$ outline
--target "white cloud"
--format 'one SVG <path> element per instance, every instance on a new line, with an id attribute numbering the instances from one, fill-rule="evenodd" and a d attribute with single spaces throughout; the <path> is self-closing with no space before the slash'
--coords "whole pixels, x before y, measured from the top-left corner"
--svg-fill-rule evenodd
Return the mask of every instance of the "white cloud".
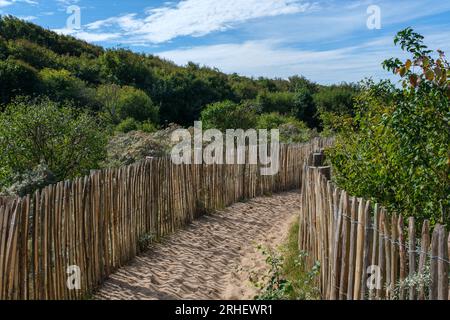
<path id="1" fill-rule="evenodd" d="M 16 3 L 24 3 L 32 5 L 37 5 L 38 3 L 38 1 L 32 0 L 0 0 L 0 7 L 4 7 L 12 5 Z"/>
<path id="2" fill-rule="evenodd" d="M 13 1 L 5 0 L 0 0 L 0 7 L 4 7 L 12 5 L 14 3 Z"/>
<path id="3" fill-rule="evenodd" d="M 155 54 L 173 61 L 178 64 L 183 65 L 190 61 L 212 67 L 216 67 L 225 72 L 257 77 L 261 76 L 286 78 L 295 74 L 299 74 L 323 84 L 329 84 L 344 81 L 351 81 L 356 82 L 371 75 L 374 79 L 391 78 L 392 76 L 381 68 L 381 62 L 393 56 L 402 58 L 406 58 L 393 44 L 392 37 L 382 37 L 353 46 L 327 50 L 306 50 L 284 47 L 280 41 L 249 41 L 238 44 L 234 43 L 226 44 L 194 47 L 160 52 Z M 450 29 L 439 35 L 431 34 L 425 38 L 432 40 L 429 47 L 435 49 L 439 47 L 450 49 L 448 43 L 444 40 L 450 37 Z"/>
<path id="4" fill-rule="evenodd" d="M 35 16 L 30 15 L 28 16 L 18 16 L 18 18 L 26 21 L 32 21 L 38 18 Z"/>
<path id="5" fill-rule="evenodd" d="M 113 33 L 96 33 L 81 31 L 83 30 L 71 29 L 64 28 L 62 29 L 53 29 L 53 31 L 59 33 L 59 34 L 70 35 L 86 41 L 89 42 L 100 42 L 114 40 L 119 38 L 121 34 Z"/>
<path id="6" fill-rule="evenodd" d="M 101 28 L 117 26 L 128 36 L 132 36 L 141 41 L 145 40 L 154 43 L 162 43 L 180 36 L 202 36 L 215 31 L 221 31 L 229 29 L 238 24 L 252 19 L 304 12 L 311 4 L 298 0 L 218 0 L 214 1 L 206 0 L 183 0 L 175 5 L 168 3 L 161 7 L 148 9 L 146 18 L 138 18 L 136 14 L 129 14 L 98 21 L 91 23 L 86 26 L 89 30 L 97 30 Z"/>

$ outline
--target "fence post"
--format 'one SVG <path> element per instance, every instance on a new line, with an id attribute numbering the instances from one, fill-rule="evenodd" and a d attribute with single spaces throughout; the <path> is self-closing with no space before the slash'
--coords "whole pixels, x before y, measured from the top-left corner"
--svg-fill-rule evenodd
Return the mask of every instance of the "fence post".
<path id="1" fill-rule="evenodd" d="M 446 235 L 445 226 L 441 225 L 439 232 L 439 242 L 438 253 L 439 257 L 438 266 L 438 300 L 448 300 L 448 284 L 449 280 L 448 269 L 448 249 L 446 243 Z"/>
<path id="2" fill-rule="evenodd" d="M 429 233 L 429 222 L 430 221 L 426 220 L 423 222 L 421 238 L 421 246 L 419 262 L 419 268 L 418 270 L 419 274 L 423 274 L 425 270 L 426 262 L 428 255 L 429 244 L 430 240 Z M 418 300 L 424 300 L 425 298 L 425 290 L 424 285 L 422 282 L 419 287 Z"/>
<path id="3" fill-rule="evenodd" d="M 438 255 L 439 235 L 439 231 L 440 225 L 436 224 L 433 231 L 432 235 L 431 246 L 430 272 L 431 281 L 430 286 L 429 296 L 429 300 L 437 300 L 438 294 L 438 264 L 437 259 Z"/>

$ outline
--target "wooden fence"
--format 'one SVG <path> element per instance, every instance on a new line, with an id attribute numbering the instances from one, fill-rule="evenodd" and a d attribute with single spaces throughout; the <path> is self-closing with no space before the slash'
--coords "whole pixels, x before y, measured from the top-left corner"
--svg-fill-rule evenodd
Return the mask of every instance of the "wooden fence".
<path id="1" fill-rule="evenodd" d="M 415 218 L 411 217 L 407 220 L 393 213 L 389 214 L 383 207 L 360 198 L 350 197 L 345 190 L 341 190 L 329 180 L 330 167 L 317 167 L 304 166 L 301 199 L 302 206 L 299 219 L 299 249 L 308 253 L 307 264 L 310 269 L 318 260 L 320 264 L 320 273 L 317 284 L 324 299 L 341 300 L 386 299 L 431 300 L 450 300 L 449 275 L 450 236 L 448 239 L 445 227 L 437 223 L 431 231 L 429 220 L 423 223 L 421 230 L 416 230 Z"/>
<path id="2" fill-rule="evenodd" d="M 49 186 L 33 194 L 16 200 L 0 207 L 0 299 L 76 299 L 85 298 L 103 282 L 106 277 L 138 254 L 141 247 L 150 241 L 156 240 L 177 230 L 203 213 L 227 206 L 242 199 L 300 187 L 303 163 L 310 153 L 328 143 L 328 140 L 316 139 L 310 143 L 296 146 L 280 146 L 280 169 L 277 175 L 261 177 L 258 165 L 174 165 L 169 158 L 149 159 L 126 167 L 93 172 L 90 176 Z M 81 277 L 81 289 L 72 291 L 67 284 L 69 266 L 78 266 Z"/>

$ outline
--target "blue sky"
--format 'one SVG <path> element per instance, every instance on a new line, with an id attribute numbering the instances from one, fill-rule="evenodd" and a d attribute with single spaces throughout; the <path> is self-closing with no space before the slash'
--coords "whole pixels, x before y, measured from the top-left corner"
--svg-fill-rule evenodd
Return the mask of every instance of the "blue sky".
<path id="1" fill-rule="evenodd" d="M 392 56 L 402 57 L 399 49 L 394 47 L 392 40 L 396 32 L 409 26 L 426 36 L 426 42 L 432 48 L 450 52 L 450 0 L 381 0 L 377 1 L 329 0 L 171 0 L 0 0 L 0 14 L 11 14 L 64 34 L 69 34 L 106 47 L 125 47 L 135 51 L 155 54 L 182 65 L 190 61 L 218 68 L 227 73 L 235 72 L 246 76 L 288 77 L 297 73 L 322 84 L 357 81 L 369 75 L 377 79 L 391 77 L 379 66 L 383 60 Z M 71 4 L 80 7 L 81 29 L 67 28 L 67 20 L 70 15 L 66 11 Z M 376 5 L 380 10 L 381 29 L 369 29 L 366 24 L 370 16 L 367 11 L 370 5 Z"/>

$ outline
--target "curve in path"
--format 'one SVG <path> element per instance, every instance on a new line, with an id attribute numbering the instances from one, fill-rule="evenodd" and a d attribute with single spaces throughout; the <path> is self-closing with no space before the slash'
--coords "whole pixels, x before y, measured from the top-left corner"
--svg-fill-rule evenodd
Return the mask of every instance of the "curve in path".
<path id="1" fill-rule="evenodd" d="M 256 248 L 260 244 L 274 248 L 281 243 L 288 232 L 289 227 L 299 209 L 299 196 L 297 192 L 288 192 L 268 197 L 256 198 L 243 203 L 237 203 L 223 210 L 201 217 L 185 228 L 178 231 L 166 238 L 160 243 L 154 244 L 144 253 L 137 257 L 129 264 L 111 275 L 95 295 L 95 299 L 252 299 L 256 291 L 248 280 L 251 272 L 262 273 L 266 269 L 264 259 Z"/>

